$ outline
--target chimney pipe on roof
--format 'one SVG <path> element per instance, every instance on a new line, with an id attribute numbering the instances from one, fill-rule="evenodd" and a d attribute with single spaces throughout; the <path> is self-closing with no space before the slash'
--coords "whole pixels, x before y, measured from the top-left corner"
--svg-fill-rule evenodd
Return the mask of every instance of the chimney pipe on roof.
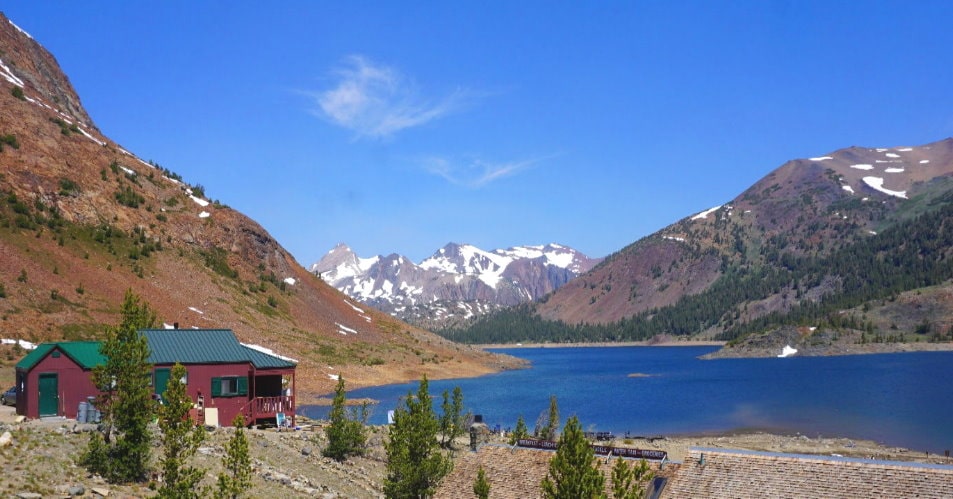
<path id="1" fill-rule="evenodd" d="M 173 325 L 173 329 L 179 329 L 179 324 L 178 322 L 174 322 Z"/>

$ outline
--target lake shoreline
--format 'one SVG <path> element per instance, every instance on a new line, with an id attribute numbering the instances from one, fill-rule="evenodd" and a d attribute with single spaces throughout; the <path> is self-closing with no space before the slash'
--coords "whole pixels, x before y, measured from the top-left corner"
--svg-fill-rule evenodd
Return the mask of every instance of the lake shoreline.
<path id="1" fill-rule="evenodd" d="M 472 346 L 486 350 L 493 349 L 547 348 L 577 348 L 600 347 L 632 347 L 636 346 L 645 347 L 688 347 L 711 346 L 725 346 L 727 342 L 722 341 L 694 340 L 687 340 L 683 341 L 638 341 L 616 342 L 584 342 L 562 343 L 545 342 L 535 343 L 517 343 L 509 344 L 505 343 L 475 344 Z"/>

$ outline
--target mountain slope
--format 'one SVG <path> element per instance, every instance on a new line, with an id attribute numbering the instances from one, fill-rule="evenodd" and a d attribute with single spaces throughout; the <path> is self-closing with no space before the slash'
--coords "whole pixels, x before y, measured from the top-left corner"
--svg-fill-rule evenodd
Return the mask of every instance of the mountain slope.
<path id="1" fill-rule="evenodd" d="M 571 248 L 555 244 L 519 247 L 485 251 L 470 245 L 449 243 L 418 265 L 398 254 L 361 259 L 343 243 L 331 250 L 318 262 L 311 266 L 311 270 L 331 285 L 353 298 L 399 318 L 424 327 L 441 328 L 459 325 L 494 310 L 534 300 L 551 292 L 595 265 L 599 260 L 590 258 Z"/>
<path id="2" fill-rule="evenodd" d="M 776 169 L 730 202 L 679 221 L 607 257 L 604 262 L 534 305 L 505 319 L 534 334 L 543 330 L 561 331 L 562 338 L 638 339 L 661 333 L 733 338 L 794 320 L 816 320 L 868 301 L 924 286 L 947 285 L 953 241 L 948 241 L 953 195 L 953 138 L 917 147 L 873 148 L 850 147 L 825 156 L 791 161 Z M 950 322 L 953 310 L 947 308 L 922 318 L 941 331 Z M 454 333 L 457 339 L 502 328 L 502 320 Z M 867 311 L 882 305 L 866 302 L 863 309 Z M 908 275 L 925 275 L 925 279 L 907 279 Z M 533 326 L 533 320 L 556 321 Z M 891 326 L 874 324 L 873 329 Z"/>
<path id="3" fill-rule="evenodd" d="M 243 342 L 260 344 L 299 359 L 298 389 L 310 393 L 329 391 L 338 375 L 344 374 L 350 387 L 418 378 L 423 372 L 433 377 L 479 374 L 505 367 L 510 360 L 455 345 L 373 310 L 359 308 L 304 269 L 257 223 L 223 204 L 209 201 L 200 187 L 186 185 L 178 175 L 158 165 L 146 163 L 99 132 L 81 106 L 80 99 L 52 55 L 0 13 L 0 137 L 4 138 L 0 156 L 0 307 L 3 336 L 35 341 L 98 338 L 104 324 L 115 323 L 123 292 L 130 287 L 156 308 L 161 321 L 182 326 L 232 328 Z M 7 355 L 16 361 L 17 351 Z"/>

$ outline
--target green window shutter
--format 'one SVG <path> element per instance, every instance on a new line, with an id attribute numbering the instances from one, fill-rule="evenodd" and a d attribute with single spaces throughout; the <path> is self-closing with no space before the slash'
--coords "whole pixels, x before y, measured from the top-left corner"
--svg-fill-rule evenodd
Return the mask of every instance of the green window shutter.
<path id="1" fill-rule="evenodd" d="M 220 377 L 213 377 L 211 380 L 211 397 L 221 397 L 221 381 L 222 381 Z"/>
<path id="2" fill-rule="evenodd" d="M 237 377 L 237 395 L 248 395 L 248 377 Z"/>

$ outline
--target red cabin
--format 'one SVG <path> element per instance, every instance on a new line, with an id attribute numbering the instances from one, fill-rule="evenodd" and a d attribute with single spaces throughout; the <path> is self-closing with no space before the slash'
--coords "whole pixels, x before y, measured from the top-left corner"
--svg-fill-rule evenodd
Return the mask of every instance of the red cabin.
<path id="1" fill-rule="evenodd" d="M 241 344 L 231 330 L 160 330 L 154 329 L 139 331 L 148 341 L 150 352 L 149 362 L 153 364 L 153 392 L 161 399 L 167 385 L 172 366 L 177 362 L 185 366 L 187 391 L 194 401 L 193 416 L 202 424 L 229 426 L 239 413 L 250 424 L 275 424 L 281 420 L 294 425 L 295 403 L 295 361 L 260 347 Z M 70 418 L 82 417 L 89 401 L 99 393 L 91 381 L 91 369 L 105 360 L 99 352 L 99 342 L 59 342 L 42 344 L 16 364 L 17 394 L 17 413 L 32 418 L 59 416 Z"/>

